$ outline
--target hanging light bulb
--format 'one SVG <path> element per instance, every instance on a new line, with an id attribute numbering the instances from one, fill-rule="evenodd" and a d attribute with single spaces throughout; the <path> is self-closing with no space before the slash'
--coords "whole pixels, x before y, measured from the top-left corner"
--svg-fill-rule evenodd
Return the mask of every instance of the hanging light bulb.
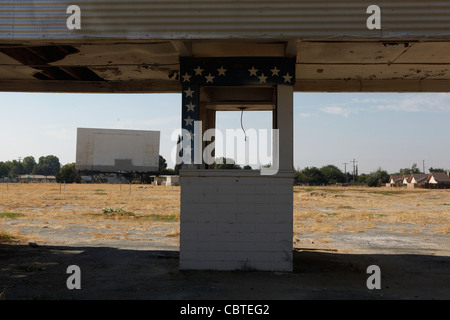
<path id="1" fill-rule="evenodd" d="M 246 142 L 247 140 L 247 138 L 245 130 L 243 126 L 243 114 L 245 107 L 240 107 L 241 111 L 241 127 L 244 133 L 245 139 Z"/>

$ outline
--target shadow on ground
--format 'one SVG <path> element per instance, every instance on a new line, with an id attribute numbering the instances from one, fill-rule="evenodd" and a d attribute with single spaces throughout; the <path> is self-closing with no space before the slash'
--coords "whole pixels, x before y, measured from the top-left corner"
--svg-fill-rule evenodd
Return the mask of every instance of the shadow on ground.
<path id="1" fill-rule="evenodd" d="M 212 271 L 179 271 L 178 266 L 179 251 L 161 251 L 127 250 L 103 247 L 84 247 L 40 246 L 33 248 L 27 245 L 9 245 L 1 244 L 0 249 L 0 298 L 7 300 L 38 299 L 79 300 L 103 299 L 126 300 L 132 299 L 199 300 L 259 299 L 264 300 L 317 299 L 450 299 L 450 257 L 428 255 L 364 254 L 348 254 L 308 250 L 298 250 L 294 252 L 294 271 L 290 273 L 245 271 L 224 272 Z M 71 265 L 78 265 L 81 270 L 81 290 L 69 290 L 65 284 L 69 276 L 66 269 Z M 368 265 L 378 265 L 381 270 L 381 290 L 369 290 L 366 285 L 367 278 L 371 275 L 366 272 Z"/>

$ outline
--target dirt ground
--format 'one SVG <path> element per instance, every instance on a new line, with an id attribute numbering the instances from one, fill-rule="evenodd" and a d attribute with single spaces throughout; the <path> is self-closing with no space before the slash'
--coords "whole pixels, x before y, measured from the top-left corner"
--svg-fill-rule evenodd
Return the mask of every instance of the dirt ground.
<path id="1" fill-rule="evenodd" d="M 131 191 L 109 186 L 91 186 L 89 190 L 71 186 L 60 192 L 57 185 L 48 190 L 31 186 L 22 187 L 10 185 L 0 196 L 0 233 L 4 234 L 0 247 L 0 300 L 132 300 L 266 300 L 371 299 L 450 300 L 450 235 L 448 231 L 450 215 L 450 190 L 392 191 L 386 188 L 353 190 L 342 188 L 294 188 L 294 272 L 220 271 L 182 271 L 178 269 L 179 245 L 179 226 L 177 218 L 179 203 L 179 189 L 167 187 L 136 187 Z M 69 276 L 66 269 L 72 265 L 80 266 L 81 273 L 81 290 L 68 290 L 66 282 Z M 366 269 L 371 265 L 379 266 L 381 273 L 381 289 L 368 289 L 366 282 L 369 276 Z"/>

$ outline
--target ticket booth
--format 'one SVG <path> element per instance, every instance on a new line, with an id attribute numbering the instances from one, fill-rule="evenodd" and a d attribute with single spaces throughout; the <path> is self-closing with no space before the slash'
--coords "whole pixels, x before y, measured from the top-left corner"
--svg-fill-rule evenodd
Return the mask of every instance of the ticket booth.
<path id="1" fill-rule="evenodd" d="M 181 195 L 180 234 L 180 270 L 249 270 L 292 271 L 293 231 L 293 88 L 295 76 L 295 61 L 284 58 L 267 58 L 182 58 L 180 68 L 182 91 L 182 126 L 184 134 L 180 142 L 183 165 L 180 171 Z M 273 123 L 273 162 L 268 170 L 212 170 L 210 152 L 204 152 L 214 140 L 204 136 L 206 131 L 215 129 L 216 111 L 244 110 L 249 113 L 253 111 L 271 110 Z"/>

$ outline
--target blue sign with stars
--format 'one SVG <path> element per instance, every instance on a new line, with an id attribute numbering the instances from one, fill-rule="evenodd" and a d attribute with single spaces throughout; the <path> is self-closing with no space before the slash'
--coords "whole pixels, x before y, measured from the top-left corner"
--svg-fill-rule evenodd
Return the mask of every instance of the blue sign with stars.
<path id="1" fill-rule="evenodd" d="M 232 86 L 243 85 L 262 85 L 266 84 L 273 85 L 281 84 L 290 85 L 294 85 L 295 81 L 295 60 L 284 58 L 210 58 L 203 59 L 194 58 L 181 58 L 180 76 L 180 80 L 183 85 L 195 83 L 202 86 L 217 86 L 228 85 Z"/>

